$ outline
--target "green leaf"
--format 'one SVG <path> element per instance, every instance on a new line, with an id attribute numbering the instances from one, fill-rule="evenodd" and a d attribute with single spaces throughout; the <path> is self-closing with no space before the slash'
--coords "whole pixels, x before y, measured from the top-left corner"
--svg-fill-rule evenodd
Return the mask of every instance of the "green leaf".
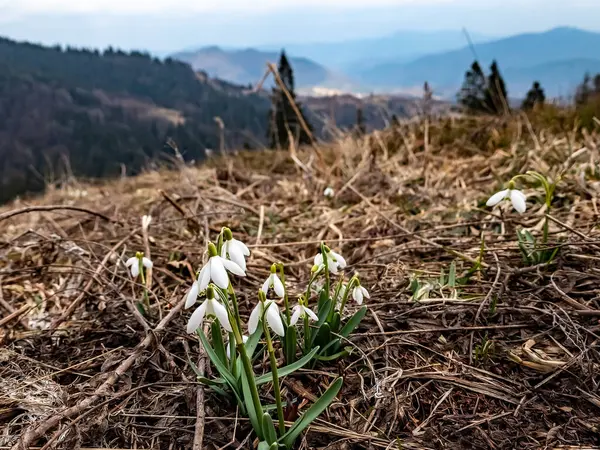
<path id="1" fill-rule="evenodd" d="M 197 330 L 197 333 L 208 356 L 215 367 L 221 376 L 229 385 L 239 399 L 239 387 L 238 383 L 236 379 L 231 373 L 228 369 L 226 365 L 220 360 L 218 356 L 214 350 L 210 345 L 202 330 Z"/>
<path id="2" fill-rule="evenodd" d="M 271 447 L 267 442 L 263 441 L 261 441 L 258 446 L 257 450 L 270 450 L 271 448 Z"/>
<path id="3" fill-rule="evenodd" d="M 286 363 L 290 364 L 296 361 L 297 338 L 296 327 L 294 326 L 288 326 L 286 330 L 285 337 L 282 339 L 284 340 L 285 358 Z"/>
<path id="4" fill-rule="evenodd" d="M 338 311 L 335 311 L 333 315 L 330 325 L 331 331 L 334 333 L 338 333 L 341 322 L 341 317 Z"/>
<path id="5" fill-rule="evenodd" d="M 253 358 L 253 355 L 257 347 L 262 336 L 262 331 L 263 333 L 262 327 L 257 327 L 257 330 L 251 335 L 245 345 L 247 352 L 249 358 Z"/>
<path id="6" fill-rule="evenodd" d="M 273 421 L 271 417 L 268 413 L 264 413 L 262 417 L 262 425 L 265 441 L 271 445 L 277 442 L 277 436 L 275 428 Z"/>
<path id="7" fill-rule="evenodd" d="M 221 327 L 218 319 L 216 319 L 212 322 L 211 329 L 212 342 L 215 352 L 225 366 L 229 364 L 227 358 L 226 354 L 226 350 L 224 344 L 221 331 Z"/>
<path id="8" fill-rule="evenodd" d="M 291 448 L 297 438 L 302 432 L 305 429 L 332 403 L 342 386 L 343 382 L 343 378 L 340 377 L 336 379 L 323 395 L 298 419 L 281 439 L 282 443 L 288 448 Z"/>
<path id="9" fill-rule="evenodd" d="M 315 340 L 314 342 L 316 346 L 322 347 L 329 343 L 331 339 L 331 329 L 329 324 L 328 323 L 324 323 L 319 329 Z"/>
<path id="10" fill-rule="evenodd" d="M 360 323 L 365 316 L 367 311 L 367 306 L 364 306 L 356 312 L 348 321 L 341 330 L 339 334 L 345 338 L 349 336 Z"/>
<path id="11" fill-rule="evenodd" d="M 315 356 L 315 359 L 321 361 L 332 361 L 344 356 L 348 355 L 352 349 L 352 347 L 348 346 L 345 349 L 339 352 L 329 356 L 323 356 L 319 355 Z M 333 341 L 331 342 L 333 343 L 337 343 L 339 342 Z"/>
<path id="12" fill-rule="evenodd" d="M 280 378 L 288 375 L 298 370 L 307 364 L 319 350 L 319 346 L 313 348 L 309 353 L 297 361 L 293 363 L 277 369 L 277 373 Z M 272 372 L 269 372 L 265 374 L 256 378 L 256 384 L 259 385 L 272 381 L 273 377 Z"/>
<path id="13" fill-rule="evenodd" d="M 252 400 L 252 396 L 247 378 L 245 372 L 241 372 L 241 380 L 243 396 L 243 404 L 244 404 L 250 421 L 254 430 L 261 441 L 264 437 L 262 426 L 262 421 L 258 418 L 262 415 L 262 411 L 256 411 Z"/>
<path id="14" fill-rule="evenodd" d="M 450 266 L 448 278 L 448 283 L 447 283 L 449 287 L 454 288 L 456 285 L 456 264 L 453 260 Z"/>

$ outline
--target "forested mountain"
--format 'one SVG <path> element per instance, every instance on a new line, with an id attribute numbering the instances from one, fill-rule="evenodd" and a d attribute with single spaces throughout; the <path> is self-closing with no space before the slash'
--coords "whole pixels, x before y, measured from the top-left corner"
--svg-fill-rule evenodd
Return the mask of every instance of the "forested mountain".
<path id="1" fill-rule="evenodd" d="M 138 52 L 126 53 L 109 49 L 103 52 L 74 49 L 52 48 L 0 39 L 0 203 L 17 195 L 42 189 L 47 181 L 55 181 L 68 171 L 78 176 L 101 177 L 115 175 L 125 170 L 127 174 L 134 174 L 150 161 L 175 152 L 166 143 L 171 138 L 186 159 L 202 160 L 205 148 L 217 148 L 218 132 L 215 116 L 220 117 L 225 125 L 227 146 L 231 147 L 264 142 L 269 105 L 268 96 L 247 93 L 235 85 L 211 79 L 194 72 L 189 65 L 169 59 L 164 62 Z"/>

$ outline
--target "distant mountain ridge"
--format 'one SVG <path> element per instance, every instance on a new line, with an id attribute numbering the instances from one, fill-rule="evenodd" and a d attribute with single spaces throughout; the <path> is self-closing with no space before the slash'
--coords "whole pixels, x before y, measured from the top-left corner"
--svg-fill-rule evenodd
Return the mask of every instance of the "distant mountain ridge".
<path id="1" fill-rule="evenodd" d="M 592 32 L 569 27 L 559 27 L 540 33 L 526 33 L 475 45 L 474 49 L 481 64 L 486 67 L 495 59 L 506 78 L 510 95 L 522 95 L 535 79 L 539 80 L 550 95 L 557 95 L 566 89 L 573 89 L 576 83 L 582 79 L 585 71 L 593 71 L 597 69 L 600 58 L 600 33 Z M 434 89 L 447 95 L 460 88 L 465 72 L 473 61 L 475 57 L 471 48 L 466 46 L 460 49 L 421 57 L 413 61 L 405 63 L 391 61 L 374 66 L 358 75 L 359 81 L 371 87 L 382 89 L 398 87 L 406 88 L 421 85 L 426 79 Z M 576 65 L 571 65 L 568 61 L 577 61 Z"/>
<path id="2" fill-rule="evenodd" d="M 280 53 L 273 51 L 261 51 L 253 48 L 239 49 L 224 49 L 218 46 L 211 46 L 190 51 L 175 53 L 171 57 L 189 64 L 196 70 L 203 71 L 211 76 L 230 81 L 241 85 L 255 84 L 260 81 L 265 72 L 267 62 L 278 64 Z M 336 74 L 325 67 L 309 59 L 287 54 L 294 70 L 296 87 L 300 88 L 316 86 L 327 86 L 333 84 L 346 82 L 341 76 Z M 269 77 L 265 86 L 272 86 L 273 82 Z"/>

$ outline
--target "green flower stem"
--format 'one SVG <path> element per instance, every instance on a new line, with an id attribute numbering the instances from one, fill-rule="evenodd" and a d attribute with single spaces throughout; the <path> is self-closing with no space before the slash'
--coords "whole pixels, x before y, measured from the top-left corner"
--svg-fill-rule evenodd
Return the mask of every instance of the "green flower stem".
<path id="1" fill-rule="evenodd" d="M 143 263 L 142 261 L 142 257 L 138 257 L 139 270 L 141 281 L 142 284 L 144 288 L 143 291 L 143 299 L 147 314 L 149 311 L 150 306 L 149 302 L 149 298 L 147 289 Z"/>
<path id="2" fill-rule="evenodd" d="M 269 329 L 263 317 L 262 322 L 266 340 L 272 374 L 274 392 L 276 403 L 278 417 L 280 434 L 282 437 L 285 433 L 285 421 L 283 411 L 277 364 L 275 353 Z M 263 302 L 263 308 L 264 306 L 264 300 Z"/>
<path id="3" fill-rule="evenodd" d="M 278 264 L 280 274 L 280 278 L 284 287 L 284 304 L 286 317 L 287 321 L 287 325 L 289 326 L 291 318 L 291 315 L 289 305 L 288 294 L 285 282 L 284 266 L 282 262 Z"/>
<path id="4" fill-rule="evenodd" d="M 342 315 L 350 294 L 355 285 L 358 285 L 358 280 L 355 276 L 350 279 L 350 280 L 347 285 L 342 300 L 339 311 L 340 316 Z"/>

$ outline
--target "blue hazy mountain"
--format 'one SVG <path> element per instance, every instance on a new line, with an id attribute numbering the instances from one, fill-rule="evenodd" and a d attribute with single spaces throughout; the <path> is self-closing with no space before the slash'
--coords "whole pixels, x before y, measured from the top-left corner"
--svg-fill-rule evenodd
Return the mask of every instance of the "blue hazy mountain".
<path id="1" fill-rule="evenodd" d="M 424 56 L 409 62 L 392 60 L 376 65 L 353 75 L 361 82 L 374 89 L 380 90 L 401 88 L 407 89 L 422 85 L 426 79 L 437 92 L 448 95 L 456 91 L 461 85 L 465 72 L 475 58 L 474 51 L 482 66 L 487 68 L 495 58 L 506 80 L 511 95 L 522 95 L 531 85 L 534 80 L 539 80 L 550 95 L 563 95 L 574 88 L 586 71 L 593 73 L 600 71 L 600 33 L 567 27 L 559 27 L 545 32 L 521 34 L 480 44 L 475 44 L 473 49 L 467 46 L 456 50 Z"/>

